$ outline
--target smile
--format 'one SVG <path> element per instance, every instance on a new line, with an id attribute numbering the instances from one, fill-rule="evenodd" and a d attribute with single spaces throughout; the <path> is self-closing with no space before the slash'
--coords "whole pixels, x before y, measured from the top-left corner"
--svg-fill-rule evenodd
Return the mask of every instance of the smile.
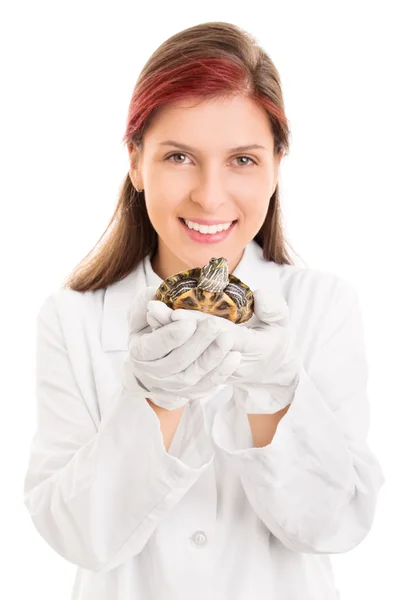
<path id="1" fill-rule="evenodd" d="M 218 232 L 227 230 L 231 225 L 233 221 L 226 222 L 217 224 L 210 224 L 210 225 L 199 223 L 185 219 L 183 220 L 188 228 L 199 232 L 205 234 L 213 234 Z"/>
<path id="2" fill-rule="evenodd" d="M 200 224 L 180 218 L 178 219 L 181 225 L 181 226 L 191 240 L 200 243 L 217 243 L 226 239 L 231 233 L 237 224 L 237 220 L 216 225 L 206 225 Z"/>

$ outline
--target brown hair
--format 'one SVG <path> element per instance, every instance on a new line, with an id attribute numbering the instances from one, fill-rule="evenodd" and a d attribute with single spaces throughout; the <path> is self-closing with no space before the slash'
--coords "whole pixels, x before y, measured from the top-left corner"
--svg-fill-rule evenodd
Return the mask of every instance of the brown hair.
<path id="1" fill-rule="evenodd" d="M 285 113 L 280 78 L 276 68 L 269 57 L 252 36 L 233 24 L 222 22 L 208 22 L 191 27 L 170 37 L 150 57 L 139 75 L 129 106 L 126 131 L 122 141 L 127 145 L 134 144 L 140 151 L 145 132 L 154 114 L 168 102 L 194 96 L 204 99 L 237 94 L 251 98 L 263 107 L 268 117 L 274 140 L 274 157 L 280 152 L 288 153 L 290 131 Z M 64 283 L 64 287 L 79 291 L 94 290 L 105 287 L 126 277 L 149 252 L 152 257 L 157 248 L 157 233 L 151 223 L 146 210 L 144 191 L 137 192 L 128 173 L 120 189 L 117 204 L 108 226 L 93 249 L 78 265 Z M 263 258 L 280 264 L 294 264 L 289 255 L 281 221 L 281 209 L 277 184 L 264 222 L 254 239 L 263 250 Z"/>

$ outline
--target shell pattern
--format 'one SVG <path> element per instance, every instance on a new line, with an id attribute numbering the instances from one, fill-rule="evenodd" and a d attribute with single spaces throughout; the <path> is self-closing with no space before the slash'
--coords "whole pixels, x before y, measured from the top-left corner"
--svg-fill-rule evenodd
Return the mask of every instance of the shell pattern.
<path id="1" fill-rule="evenodd" d="M 250 288 L 235 276 L 229 273 L 227 260 L 223 257 L 218 258 L 212 257 L 208 264 L 200 268 L 195 268 L 178 273 L 165 279 L 159 287 L 153 299 L 161 301 L 174 310 L 181 308 L 193 310 L 197 310 L 225 318 L 235 323 L 241 323 L 250 319 L 254 310 L 254 297 Z"/>

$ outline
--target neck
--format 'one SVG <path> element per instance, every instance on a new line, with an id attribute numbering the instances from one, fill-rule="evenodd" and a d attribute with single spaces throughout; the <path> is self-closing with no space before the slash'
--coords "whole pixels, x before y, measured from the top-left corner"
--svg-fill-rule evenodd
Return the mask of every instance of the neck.
<path id="1" fill-rule="evenodd" d="M 154 272 L 163 280 L 179 272 L 196 267 L 203 267 L 215 253 L 222 255 L 224 255 L 222 251 L 211 250 L 211 255 L 207 258 L 198 257 L 200 259 L 186 262 L 172 252 L 168 246 L 164 245 L 162 241 L 159 239 L 156 252 L 151 259 L 151 265 Z M 232 260 L 227 255 L 229 273 L 232 273 L 236 268 L 242 257 L 244 249 L 237 253 Z"/>
<path id="2" fill-rule="evenodd" d="M 168 251 L 167 253 L 162 252 L 158 247 L 154 255 L 151 260 L 152 269 L 160 278 L 164 280 L 168 277 L 185 270 L 189 269 L 193 267 L 193 265 L 188 265 L 182 260 L 178 257 Z"/>

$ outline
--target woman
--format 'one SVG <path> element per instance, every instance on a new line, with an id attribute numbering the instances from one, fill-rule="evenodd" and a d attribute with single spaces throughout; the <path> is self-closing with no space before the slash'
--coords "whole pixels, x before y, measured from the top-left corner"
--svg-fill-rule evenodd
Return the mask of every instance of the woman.
<path id="1" fill-rule="evenodd" d="M 364 539 L 372 525 L 379 491 L 385 480 L 380 466 L 367 444 L 368 419 L 367 368 L 358 295 L 349 283 L 335 275 L 294 265 L 288 255 L 280 221 L 278 181 L 280 161 L 288 149 L 289 134 L 278 73 L 268 56 L 249 35 L 230 23 L 204 23 L 178 33 L 163 43 L 144 66 L 131 100 L 125 138 L 131 163 L 112 222 L 114 228 L 92 259 L 79 266 L 64 288 L 48 296 L 38 314 L 37 377 L 38 422 L 25 481 L 24 500 L 38 533 L 63 557 L 78 566 L 72 599 L 84 600 L 177 600 L 190 597 L 238 600 L 332 600 L 339 597 L 328 554 L 350 551 Z M 217 316 L 189 310 L 173 310 L 152 298 L 162 280 L 177 272 L 206 264 L 212 257 L 227 257 L 229 269 L 255 292 L 255 314 L 247 324 L 237 325 Z"/>

